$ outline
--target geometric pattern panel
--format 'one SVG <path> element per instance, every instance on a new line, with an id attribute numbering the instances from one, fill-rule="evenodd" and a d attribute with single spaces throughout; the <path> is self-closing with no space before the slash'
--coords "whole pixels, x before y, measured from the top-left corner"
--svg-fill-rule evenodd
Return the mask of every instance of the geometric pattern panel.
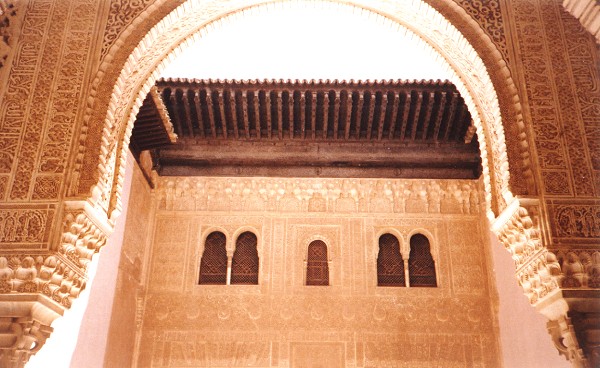
<path id="1" fill-rule="evenodd" d="M 399 242 L 397 238 L 391 234 L 384 234 L 379 239 L 379 251 L 377 261 L 377 266 L 378 286 L 405 286 L 404 262 L 401 256 Z"/>
<path id="2" fill-rule="evenodd" d="M 416 234 L 411 237 L 410 241 L 409 270 L 409 285 L 412 287 L 436 287 L 437 285 L 436 279 L 435 264 L 430 252 L 430 247 L 429 240 L 423 234 Z"/>

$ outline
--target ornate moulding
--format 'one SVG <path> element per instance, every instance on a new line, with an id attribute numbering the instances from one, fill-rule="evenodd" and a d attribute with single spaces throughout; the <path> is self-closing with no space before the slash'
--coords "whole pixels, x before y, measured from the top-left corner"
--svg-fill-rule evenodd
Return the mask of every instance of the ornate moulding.
<path id="1" fill-rule="evenodd" d="M 106 238 L 112 231 L 111 225 L 88 202 L 78 201 L 65 202 L 63 210 L 64 221 L 62 235 L 57 247 L 48 251 L 41 251 L 20 252 L 16 251 L 0 252 L 0 315 L 11 319 L 0 327 L 0 332 L 9 335 L 10 339 L 0 341 L 0 365 L 8 367 L 21 367 L 42 347 L 52 331 L 51 323 L 68 309 L 86 286 L 88 279 L 87 267 L 93 257 L 106 242 Z"/>
<path id="2" fill-rule="evenodd" d="M 160 177 L 157 186 L 159 209 L 179 211 L 230 211 L 234 210 L 249 211 L 314 212 L 357 213 L 357 212 L 478 214 L 483 212 L 481 183 L 473 180 L 391 179 L 332 179 L 322 178 L 316 179 L 284 178 Z"/>

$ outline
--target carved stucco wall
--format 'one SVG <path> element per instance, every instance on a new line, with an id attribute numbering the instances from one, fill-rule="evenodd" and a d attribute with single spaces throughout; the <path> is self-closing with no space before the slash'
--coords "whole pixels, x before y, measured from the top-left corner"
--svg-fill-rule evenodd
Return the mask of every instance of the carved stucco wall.
<path id="1" fill-rule="evenodd" d="M 489 245 L 480 183 L 465 181 L 201 178 L 160 179 L 157 194 L 158 205 L 153 232 L 152 255 L 148 265 L 147 293 L 144 307 L 138 361 L 140 367 L 194 366 L 269 367 L 302 367 L 317 363 L 329 367 L 380 367 L 393 365 L 461 367 L 465 366 L 498 367 L 500 356 L 495 309 L 498 305 L 490 286 Z M 216 229 L 227 235 L 227 247 L 232 254 L 236 236 L 242 231 L 252 231 L 257 235 L 260 270 L 258 285 L 197 285 L 204 237 Z M 438 277 L 438 288 L 377 287 L 376 263 L 379 236 L 387 231 L 399 237 L 404 258 L 408 259 L 409 237 L 417 231 L 429 237 Z M 314 239 L 324 240 L 328 246 L 330 286 L 304 286 L 307 246 Z"/>
<path id="2" fill-rule="evenodd" d="M 60 283 L 73 284 L 69 277 L 78 279 L 77 287 L 85 284 L 86 265 L 105 242 L 113 223 L 102 210 L 94 210 L 88 204 L 97 200 L 98 192 L 90 196 L 90 188 L 106 168 L 115 169 L 120 162 L 102 162 L 98 172 L 98 159 L 107 155 L 102 146 L 117 150 L 125 131 L 115 132 L 114 141 L 99 143 L 107 136 L 103 130 L 111 93 L 126 60 L 146 33 L 179 3 L 173 2 L 115 0 L 108 2 L 85 0 L 0 1 L 3 11 L 0 28 L 3 37 L 0 73 L 0 239 L 3 257 L 19 259 L 29 256 L 46 258 L 54 251 L 61 267 L 73 273 L 60 271 Z M 556 253 L 561 266 L 568 269 L 563 288 L 582 290 L 598 289 L 584 275 L 592 264 L 600 237 L 597 231 L 600 213 L 599 190 L 600 173 L 598 120 L 600 115 L 598 92 L 597 47 L 592 36 L 555 1 L 536 0 L 492 1 L 481 2 L 430 0 L 430 4 L 458 28 L 484 61 L 499 98 L 507 144 L 506 153 L 511 172 L 510 185 L 513 193 L 533 197 L 527 206 L 534 219 L 544 246 Z M 117 194 L 122 184 L 118 176 L 108 184 Z M 489 89 L 469 92 L 487 94 Z M 42 263 L 34 267 L 39 275 Z"/>

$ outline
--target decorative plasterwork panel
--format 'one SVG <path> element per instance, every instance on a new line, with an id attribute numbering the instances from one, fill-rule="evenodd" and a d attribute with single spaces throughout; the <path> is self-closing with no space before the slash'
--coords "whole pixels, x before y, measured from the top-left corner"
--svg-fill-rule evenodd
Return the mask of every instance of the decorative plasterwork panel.
<path id="1" fill-rule="evenodd" d="M 65 147 L 70 147 L 78 113 L 78 105 L 84 83 L 84 77 L 98 5 L 98 1 L 49 1 L 38 0 L 23 3 L 23 7 L 17 9 L 17 14 L 22 14 L 23 19 L 18 39 L 11 52 L 11 62 L 7 66 L 6 89 L 0 103 L 0 172 L 13 175 L 0 175 L 0 180 L 5 187 L 0 196 L 10 201 L 41 200 L 56 200 L 60 195 L 69 152 Z"/>
<path id="2" fill-rule="evenodd" d="M 47 249 L 51 230 L 56 210 L 55 206 L 51 205 L 36 205 L 18 208 L 0 206 L 0 242 L 2 250 L 14 250 L 18 249 L 23 250 L 40 250 Z"/>
<path id="3" fill-rule="evenodd" d="M 304 212 L 355 213 L 359 212 L 372 213 L 424 213 L 477 214 L 481 212 L 482 200 L 478 181 L 469 180 L 335 179 L 306 179 L 193 177 L 194 178 L 160 177 L 158 184 L 159 209 L 182 211 L 255 211 Z"/>
<path id="4" fill-rule="evenodd" d="M 22 293 L 26 294 L 39 293 L 48 297 L 65 308 L 69 308 L 74 300 L 85 287 L 86 281 L 79 271 L 71 266 L 68 261 L 57 255 L 47 254 L 33 254 L 29 255 L 21 253 L 11 254 L 4 254 L 0 255 L 0 294 L 9 294 Z"/>
<path id="5" fill-rule="evenodd" d="M 104 31 L 100 58 L 103 59 L 107 54 L 110 48 L 115 42 L 126 28 L 151 4 L 156 1 L 152 0 L 111 0 L 109 8 L 109 16 Z"/>
<path id="6" fill-rule="evenodd" d="M 486 250 L 487 234 L 480 182 L 461 180 L 424 180 L 253 178 L 193 178 L 171 177 L 157 180 L 157 198 L 160 202 L 156 217 L 146 300 L 144 305 L 138 366 L 204 365 L 268 367 L 315 363 L 321 353 L 315 344 L 343 352 L 332 354 L 327 366 L 429 366 L 433 365 L 456 367 L 471 365 L 493 367 L 498 365 L 497 334 L 494 325 L 494 299 L 490 293 Z M 198 272 L 205 235 L 213 231 L 221 231 L 226 235 L 229 253 L 238 233 L 251 230 L 257 235 L 260 266 L 258 285 L 198 285 Z M 436 264 L 438 288 L 402 287 L 377 287 L 377 235 L 389 232 L 398 236 L 403 253 L 409 253 L 409 239 L 415 233 L 425 234 L 431 241 L 431 252 Z M 305 286 L 306 248 L 314 240 L 323 240 L 328 249 L 329 286 Z M 479 198 L 472 209 L 468 198 Z"/>
<path id="7" fill-rule="evenodd" d="M 599 148 L 594 138 L 600 135 L 597 128 L 600 117 L 600 104 L 596 55 L 593 39 L 572 16 L 567 13 L 555 2 L 516 1 L 514 10 L 518 37 L 523 62 L 526 88 L 533 125 L 536 136 L 535 140 L 542 177 L 543 191 L 547 196 L 558 197 L 594 197 L 598 192 L 598 157 Z M 546 43 L 540 43 L 540 39 L 546 39 Z"/>
<path id="8" fill-rule="evenodd" d="M 505 61 L 510 65 L 508 47 L 504 27 L 504 22 L 501 9 L 501 1 L 487 0 L 478 1 L 466 0 L 453 0 L 458 4 L 471 16 L 476 20 L 484 31 L 492 40 L 502 55 Z"/>

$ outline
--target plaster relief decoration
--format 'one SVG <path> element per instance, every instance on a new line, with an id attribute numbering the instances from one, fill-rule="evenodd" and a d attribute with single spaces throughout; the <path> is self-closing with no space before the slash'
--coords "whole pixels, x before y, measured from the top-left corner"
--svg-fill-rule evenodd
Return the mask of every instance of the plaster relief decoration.
<path id="1" fill-rule="evenodd" d="M 576 205 L 555 204 L 550 206 L 550 210 L 553 215 L 552 217 L 553 221 L 557 226 L 553 227 L 553 234 L 556 238 L 575 239 L 600 239 L 600 206 L 596 204 Z"/>
<path id="2" fill-rule="evenodd" d="M 1 325 L 0 331 L 3 335 L 3 340 L 0 344 L 0 366 L 8 368 L 17 368 L 22 367 L 26 364 L 30 357 L 40 350 L 52 332 L 53 328 L 49 326 L 50 323 L 46 321 L 42 322 L 30 317 L 19 317 L 17 318 L 10 318 Z M 6 344 L 7 340 L 10 343 Z"/>
<path id="3" fill-rule="evenodd" d="M 453 0 L 457 3 L 471 16 L 477 21 L 498 48 L 507 64 L 509 64 L 509 62 L 507 42 L 504 29 L 504 22 L 500 5 L 502 1 L 480 1 L 458 0 Z"/>
<path id="4" fill-rule="evenodd" d="M 580 347 L 580 343 L 575 334 L 575 330 L 568 316 L 569 307 L 563 298 L 559 287 L 582 286 L 588 279 L 576 253 L 571 252 L 565 256 L 559 253 L 560 258 L 541 244 L 539 229 L 534 226 L 528 211 L 515 201 L 507 211 L 504 218 L 499 218 L 494 226 L 494 230 L 503 244 L 511 254 L 516 266 L 516 276 L 531 304 L 548 319 L 547 326 L 556 348 L 576 367 L 586 367 L 590 366 Z M 591 271 L 592 267 L 586 268 Z"/>
<path id="5" fill-rule="evenodd" d="M 19 254 L 17 255 L 4 255 L 0 257 L 0 294 L 21 293 L 39 293 L 48 297 L 65 308 L 69 308 L 74 300 L 86 286 L 86 278 L 70 266 L 68 262 L 55 255 L 35 255 L 27 256 Z"/>
<path id="6" fill-rule="evenodd" d="M 486 261 L 481 181 L 449 179 L 444 180 L 229 177 L 160 177 L 157 181 L 157 208 L 145 306 L 140 333 L 139 366 L 210 366 L 291 367 L 325 363 L 329 366 L 374 367 L 407 365 L 416 367 L 434 365 L 449 367 L 475 366 L 494 367 L 499 365 L 492 298 L 486 275 L 489 267 Z M 237 285 L 221 281 L 218 286 L 199 281 L 207 238 L 218 231 L 225 235 L 227 244 L 235 245 L 236 235 L 251 230 L 257 236 L 260 264 L 257 285 Z M 411 277 L 412 262 L 411 241 L 415 236 L 426 237 L 429 242 L 428 263 L 435 271 L 435 285 L 377 285 L 377 262 L 380 234 L 395 234 L 406 265 L 406 278 Z M 316 285 L 307 281 L 314 275 L 310 247 L 316 243 L 326 246 L 326 256 L 320 259 L 329 277 Z"/>
<path id="7" fill-rule="evenodd" d="M 102 43 L 101 58 L 104 58 L 108 52 L 120 35 L 127 27 L 134 20 L 153 2 L 149 0 L 112 0 L 110 3 L 110 11 L 108 20 L 104 31 L 104 35 Z"/>
<path id="8" fill-rule="evenodd" d="M 582 288 L 600 288 L 600 251 L 596 250 L 576 249 L 559 250 L 556 255 L 558 260 L 561 265 L 563 272 L 560 282 L 561 288 L 565 289 Z"/>
<path id="9" fill-rule="evenodd" d="M 507 221 L 494 230 L 500 241 L 511 254 L 515 263 L 517 278 L 530 302 L 536 304 L 550 293 L 557 289 L 559 285 L 558 280 L 562 272 L 556 256 L 542 245 L 539 228 L 535 227 L 531 218 L 525 208 L 519 207 L 517 203 L 512 205 L 514 211 Z"/>
<path id="10" fill-rule="evenodd" d="M 7 0 L 0 0 L 0 68 L 4 67 L 13 43 L 12 34 L 14 31 L 15 25 L 13 24 L 11 29 L 11 22 L 14 22 L 17 13 L 17 9 L 13 1 Z"/>
<path id="11" fill-rule="evenodd" d="M 82 211 L 71 212 L 66 214 L 63 226 L 65 230 L 63 234 L 62 241 L 58 249 L 58 253 L 63 255 L 77 267 L 84 274 L 87 270 L 87 266 L 91 260 L 93 255 L 99 251 L 102 246 L 106 243 L 106 233 L 89 218 L 86 212 Z"/>
<path id="12" fill-rule="evenodd" d="M 425 213 L 476 214 L 480 213 L 483 200 L 480 196 L 479 182 L 469 180 L 382 179 L 300 179 L 260 178 L 220 178 L 190 177 L 184 178 L 163 177 L 159 179 L 159 209 L 175 211 L 269 211 L 276 210 L 288 212 L 385 213 L 391 212 L 402 213 Z"/>
<path id="13" fill-rule="evenodd" d="M 55 210 L 53 206 L 41 206 L 37 207 L 20 209 L 4 208 L 0 207 L 0 237 L 3 249 L 46 249 L 49 235 L 50 227 L 54 218 Z"/>

